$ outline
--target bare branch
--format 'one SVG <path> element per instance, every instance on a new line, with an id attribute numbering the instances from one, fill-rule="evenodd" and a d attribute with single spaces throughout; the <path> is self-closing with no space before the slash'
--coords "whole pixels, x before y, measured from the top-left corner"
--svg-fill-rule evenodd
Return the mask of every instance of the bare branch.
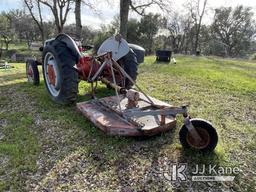
<path id="1" fill-rule="evenodd" d="M 31 16 L 37 25 L 41 33 L 42 41 L 43 43 L 45 39 L 44 32 L 44 25 L 42 15 L 40 1 L 36 0 L 35 1 L 31 0 L 24 0 L 24 2 L 29 11 Z M 36 14 L 33 12 L 34 4 L 32 3 L 36 3 L 37 5 L 38 17 L 40 18 L 36 18 Z"/>
<path id="2" fill-rule="evenodd" d="M 71 9 L 71 4 L 72 0 L 50 0 L 52 1 L 44 0 L 39 0 L 40 2 L 46 6 L 51 9 L 53 15 L 55 20 L 55 24 L 58 32 L 61 33 L 63 29 L 64 25 L 66 22 L 67 17 L 69 12 Z"/>
<path id="3" fill-rule="evenodd" d="M 157 5 L 161 10 L 166 11 L 170 11 L 170 6 L 171 8 L 170 1 L 168 0 L 150 0 L 149 2 L 137 5 L 134 4 L 136 4 L 135 1 L 130 1 L 130 5 L 131 9 L 137 13 L 137 14 L 141 15 L 145 15 L 145 12 L 146 8 L 147 8 L 153 5 Z"/>

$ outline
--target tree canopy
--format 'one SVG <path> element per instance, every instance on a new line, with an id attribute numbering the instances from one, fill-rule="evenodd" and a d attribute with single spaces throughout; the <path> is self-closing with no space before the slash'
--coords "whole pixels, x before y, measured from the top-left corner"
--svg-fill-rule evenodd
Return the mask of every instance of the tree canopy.
<path id="1" fill-rule="evenodd" d="M 189 54 L 194 54 L 198 52 L 202 54 L 235 57 L 248 57 L 256 51 L 256 25 L 252 8 L 243 6 L 231 7 L 220 7 L 210 10 L 206 0 L 189 0 L 183 7 L 182 11 L 177 11 L 172 8 L 171 1 L 151 0 L 134 1 L 132 0 L 120 0 L 120 14 L 114 17 L 112 22 L 109 24 L 102 25 L 100 29 L 94 29 L 87 25 L 82 26 L 83 17 L 81 16 L 84 6 L 90 7 L 91 10 L 95 11 L 96 4 L 92 1 L 86 0 L 56 0 L 52 1 L 44 0 L 20 0 L 24 2 L 26 9 L 19 9 L 0 13 L 0 22 L 1 48 L 4 44 L 7 50 L 10 42 L 27 42 L 28 48 L 32 41 L 39 41 L 44 42 L 44 40 L 52 37 L 61 32 L 76 34 L 78 39 L 83 39 L 84 43 L 98 46 L 106 38 L 118 32 L 125 31 L 125 36 L 128 42 L 138 44 L 145 48 L 147 54 L 152 54 L 157 49 L 169 49 L 176 53 Z M 130 9 L 141 16 L 138 18 L 129 18 L 126 11 L 122 11 L 123 7 L 122 3 L 128 4 L 128 15 Z M 162 14 L 157 14 L 145 11 L 152 5 L 157 6 L 162 10 Z M 54 18 L 49 21 L 44 18 L 42 13 L 47 7 Z M 75 23 L 71 24 L 66 24 L 67 16 L 74 11 L 73 15 Z M 204 18 L 212 16 L 213 20 L 205 22 Z M 163 14 L 165 10 L 169 10 L 168 14 Z"/>

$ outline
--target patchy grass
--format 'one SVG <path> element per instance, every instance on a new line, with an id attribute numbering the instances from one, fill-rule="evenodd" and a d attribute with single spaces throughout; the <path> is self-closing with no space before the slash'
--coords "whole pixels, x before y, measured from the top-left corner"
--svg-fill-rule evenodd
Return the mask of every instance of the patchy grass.
<path id="1" fill-rule="evenodd" d="M 9 45 L 9 49 L 14 49 L 18 50 L 22 49 L 25 50 L 23 49 L 28 49 L 28 46 L 26 42 L 21 42 L 23 43 L 15 43 L 17 44 L 13 43 L 10 43 Z"/>
<path id="2" fill-rule="evenodd" d="M 35 87 L 26 83 L 24 64 L 13 64 L 13 69 L 0 71 L 0 164 L 0 191 L 41 191 L 45 190 L 54 191 L 179 191 L 196 190 L 207 191 L 211 190 L 242 191 L 255 191 L 256 181 L 255 175 L 256 129 L 256 84 L 255 77 L 256 63 L 236 60 L 226 60 L 213 57 L 199 57 L 177 56 L 177 64 L 154 64 L 154 57 L 146 57 L 144 64 L 139 66 L 138 82 L 150 95 L 174 105 L 180 105 L 184 103 L 190 103 L 190 114 L 194 117 L 202 117 L 212 122 L 219 134 L 219 143 L 214 153 L 208 154 L 195 153 L 194 151 L 184 151 L 179 143 L 178 134 L 179 128 L 182 124 L 182 118 L 178 117 L 177 129 L 165 134 L 147 139 L 137 138 L 110 137 L 105 135 L 75 110 L 75 106 L 61 106 L 52 102 L 48 96 L 42 80 L 39 87 Z M 180 183 L 170 181 L 162 174 L 157 174 L 168 162 L 188 163 L 188 173 L 198 164 L 238 167 L 241 171 L 236 177 L 235 182 L 192 182 L 189 176 L 189 181 Z M 79 88 L 79 101 L 89 100 L 84 94 L 89 88 L 87 83 L 81 82 Z M 100 84 L 98 94 L 102 96 L 114 94 Z"/>

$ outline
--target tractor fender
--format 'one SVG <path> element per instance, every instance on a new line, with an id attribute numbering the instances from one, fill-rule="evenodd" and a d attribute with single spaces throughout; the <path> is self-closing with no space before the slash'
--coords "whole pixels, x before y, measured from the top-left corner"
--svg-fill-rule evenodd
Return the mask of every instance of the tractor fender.
<path id="1" fill-rule="evenodd" d="M 62 33 L 60 34 L 54 39 L 62 42 L 64 42 L 71 51 L 73 54 L 74 55 L 77 57 L 77 59 L 76 57 L 77 61 L 82 57 L 81 52 L 80 52 L 77 44 L 69 35 Z"/>
<path id="2" fill-rule="evenodd" d="M 128 46 L 129 44 L 130 50 L 131 48 L 134 52 L 136 56 L 138 64 L 139 63 L 143 63 L 144 61 L 145 53 L 145 49 L 142 47 L 138 45 L 129 43 Z"/>
<path id="3" fill-rule="evenodd" d="M 56 40 L 62 42 L 64 42 L 67 47 L 76 58 L 76 62 L 78 62 L 81 57 L 82 57 L 81 52 L 80 52 L 77 44 L 69 35 L 62 33 L 60 34 L 55 38 L 49 39 L 44 42 L 44 44 L 43 48 L 39 48 L 41 49 L 39 50 L 43 52 L 44 48 L 49 45 L 53 43 L 52 42 Z"/>
<path id="4" fill-rule="evenodd" d="M 104 41 L 99 48 L 97 52 L 97 55 L 99 55 L 103 54 L 107 52 L 112 52 L 112 58 L 116 61 L 128 54 L 130 49 L 128 44 L 126 40 L 122 38 L 118 41 L 115 36 L 112 36 Z"/>

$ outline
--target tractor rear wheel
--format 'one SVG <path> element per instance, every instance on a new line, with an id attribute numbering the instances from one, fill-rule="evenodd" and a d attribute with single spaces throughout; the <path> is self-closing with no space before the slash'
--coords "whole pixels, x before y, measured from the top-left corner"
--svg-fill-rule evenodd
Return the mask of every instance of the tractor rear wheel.
<path id="1" fill-rule="evenodd" d="M 29 83 L 31 83 L 37 86 L 38 86 L 40 82 L 39 74 L 38 65 L 37 67 L 37 62 L 34 60 L 27 60 L 26 63 L 26 75 Z"/>
<path id="2" fill-rule="evenodd" d="M 53 101 L 57 103 L 64 104 L 69 104 L 75 102 L 77 97 L 78 89 L 78 74 L 74 67 L 77 62 L 77 55 L 74 55 L 71 50 L 67 47 L 65 43 L 57 40 L 55 40 L 52 42 L 43 49 L 43 69 L 44 81 L 48 92 Z"/>
<path id="3" fill-rule="evenodd" d="M 122 60 L 121 62 L 123 63 L 123 67 L 126 72 L 133 80 L 134 81 L 136 81 L 137 76 L 138 72 L 137 74 L 137 68 L 138 64 L 136 56 L 134 52 L 130 49 L 129 53 L 120 60 Z M 133 83 L 127 78 L 126 77 L 125 83 L 125 87 L 126 89 L 130 89 L 133 85 Z"/>
<path id="4" fill-rule="evenodd" d="M 180 141 L 183 147 L 185 148 L 189 148 L 201 151 L 203 152 L 212 151 L 214 150 L 217 144 L 218 140 L 218 136 L 216 131 L 214 127 L 208 122 L 204 120 L 200 119 L 191 119 L 190 121 L 195 128 L 201 138 L 201 141 L 199 142 L 194 139 L 190 133 L 185 125 L 183 125 L 179 133 Z"/>

